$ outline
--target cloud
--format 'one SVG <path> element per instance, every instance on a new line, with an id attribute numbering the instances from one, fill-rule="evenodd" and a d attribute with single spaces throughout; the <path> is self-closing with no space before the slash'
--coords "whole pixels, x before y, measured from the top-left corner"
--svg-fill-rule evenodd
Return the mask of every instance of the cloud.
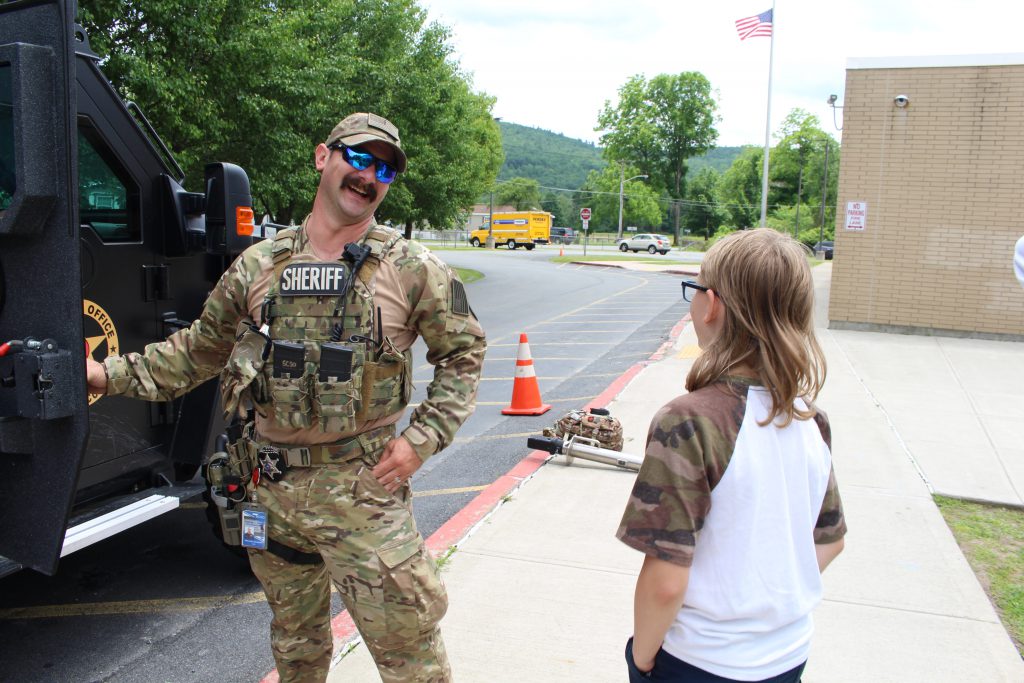
<path id="1" fill-rule="evenodd" d="M 593 129 L 605 100 L 617 100 L 617 90 L 631 75 L 701 71 L 720 95 L 719 145 L 764 144 L 770 39 L 738 40 L 734 20 L 767 10 L 769 0 L 717 3 L 673 2 L 666 0 L 633 0 L 628 3 L 606 0 L 517 0 L 423 0 L 430 17 L 453 28 L 453 45 L 464 70 L 472 73 L 475 87 L 497 97 L 495 115 L 511 122 L 542 128 L 593 142 L 599 138 Z M 825 130 L 831 130 L 832 113 L 824 101 L 833 92 L 842 98 L 847 59 L 857 57 L 1019 52 L 1018 27 L 1024 17 L 1024 7 L 991 0 L 860 0 L 856 3 L 830 3 L 813 0 L 789 0 L 776 6 L 771 116 L 773 132 L 791 109 L 798 106 L 819 117 Z"/>

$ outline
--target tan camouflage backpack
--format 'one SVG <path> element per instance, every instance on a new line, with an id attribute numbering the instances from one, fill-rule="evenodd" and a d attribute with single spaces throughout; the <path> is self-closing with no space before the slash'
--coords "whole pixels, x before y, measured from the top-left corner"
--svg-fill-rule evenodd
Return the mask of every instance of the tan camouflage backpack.
<path id="1" fill-rule="evenodd" d="M 562 438 L 568 433 L 597 441 L 601 448 L 617 451 L 621 451 L 623 446 L 623 433 L 622 426 L 619 420 L 611 416 L 607 410 L 595 408 L 588 412 L 579 409 L 571 411 L 553 424 L 551 428 L 545 428 L 543 432 L 544 436 Z"/>

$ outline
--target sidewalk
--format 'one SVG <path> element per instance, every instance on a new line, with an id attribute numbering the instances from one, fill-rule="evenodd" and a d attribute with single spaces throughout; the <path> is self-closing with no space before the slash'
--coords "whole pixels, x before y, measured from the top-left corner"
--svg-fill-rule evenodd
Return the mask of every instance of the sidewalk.
<path id="1" fill-rule="evenodd" d="M 825 600 L 815 613 L 817 629 L 804 681 L 1024 681 L 1024 665 L 930 497 L 928 481 L 937 492 L 1021 504 L 1024 490 L 1024 452 L 1020 435 L 1024 414 L 1024 344 L 834 331 L 818 330 L 828 361 L 828 379 L 819 403 L 831 417 L 835 464 L 849 527 L 846 550 L 825 573 Z M 626 679 L 622 650 L 632 627 L 632 592 L 642 557 L 613 538 L 635 475 L 626 471 L 578 460 L 569 468 L 559 456 L 540 468 L 461 543 L 442 571 L 452 605 L 441 625 L 457 681 L 464 683 L 619 682 Z M 625 451 L 642 455 L 648 422 L 657 408 L 681 391 L 683 380 L 697 351 L 692 326 L 685 326 L 669 352 L 647 364 L 608 406 L 625 426 Z M 358 646 L 334 666 L 328 680 L 337 683 L 379 680 L 366 648 Z M 822 326 L 832 264 L 815 267 Z"/>

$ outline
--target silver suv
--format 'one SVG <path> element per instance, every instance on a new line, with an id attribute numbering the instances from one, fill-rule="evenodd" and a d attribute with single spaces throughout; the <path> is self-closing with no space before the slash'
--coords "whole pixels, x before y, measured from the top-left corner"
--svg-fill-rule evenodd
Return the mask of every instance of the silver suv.
<path id="1" fill-rule="evenodd" d="M 663 255 L 667 254 L 671 248 L 668 238 L 662 235 L 656 234 L 642 233 L 629 238 L 621 239 L 618 244 L 619 250 L 623 252 L 631 251 L 635 253 L 644 250 L 652 254 L 659 253 Z"/>

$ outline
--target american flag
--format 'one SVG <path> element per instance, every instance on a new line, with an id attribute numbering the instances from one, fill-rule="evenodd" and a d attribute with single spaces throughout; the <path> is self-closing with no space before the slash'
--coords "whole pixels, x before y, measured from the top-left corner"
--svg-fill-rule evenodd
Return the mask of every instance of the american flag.
<path id="1" fill-rule="evenodd" d="M 740 19 L 735 22 L 740 39 L 743 40 L 749 37 L 766 36 L 770 37 L 772 33 L 773 10 L 769 9 L 761 14 Z"/>

